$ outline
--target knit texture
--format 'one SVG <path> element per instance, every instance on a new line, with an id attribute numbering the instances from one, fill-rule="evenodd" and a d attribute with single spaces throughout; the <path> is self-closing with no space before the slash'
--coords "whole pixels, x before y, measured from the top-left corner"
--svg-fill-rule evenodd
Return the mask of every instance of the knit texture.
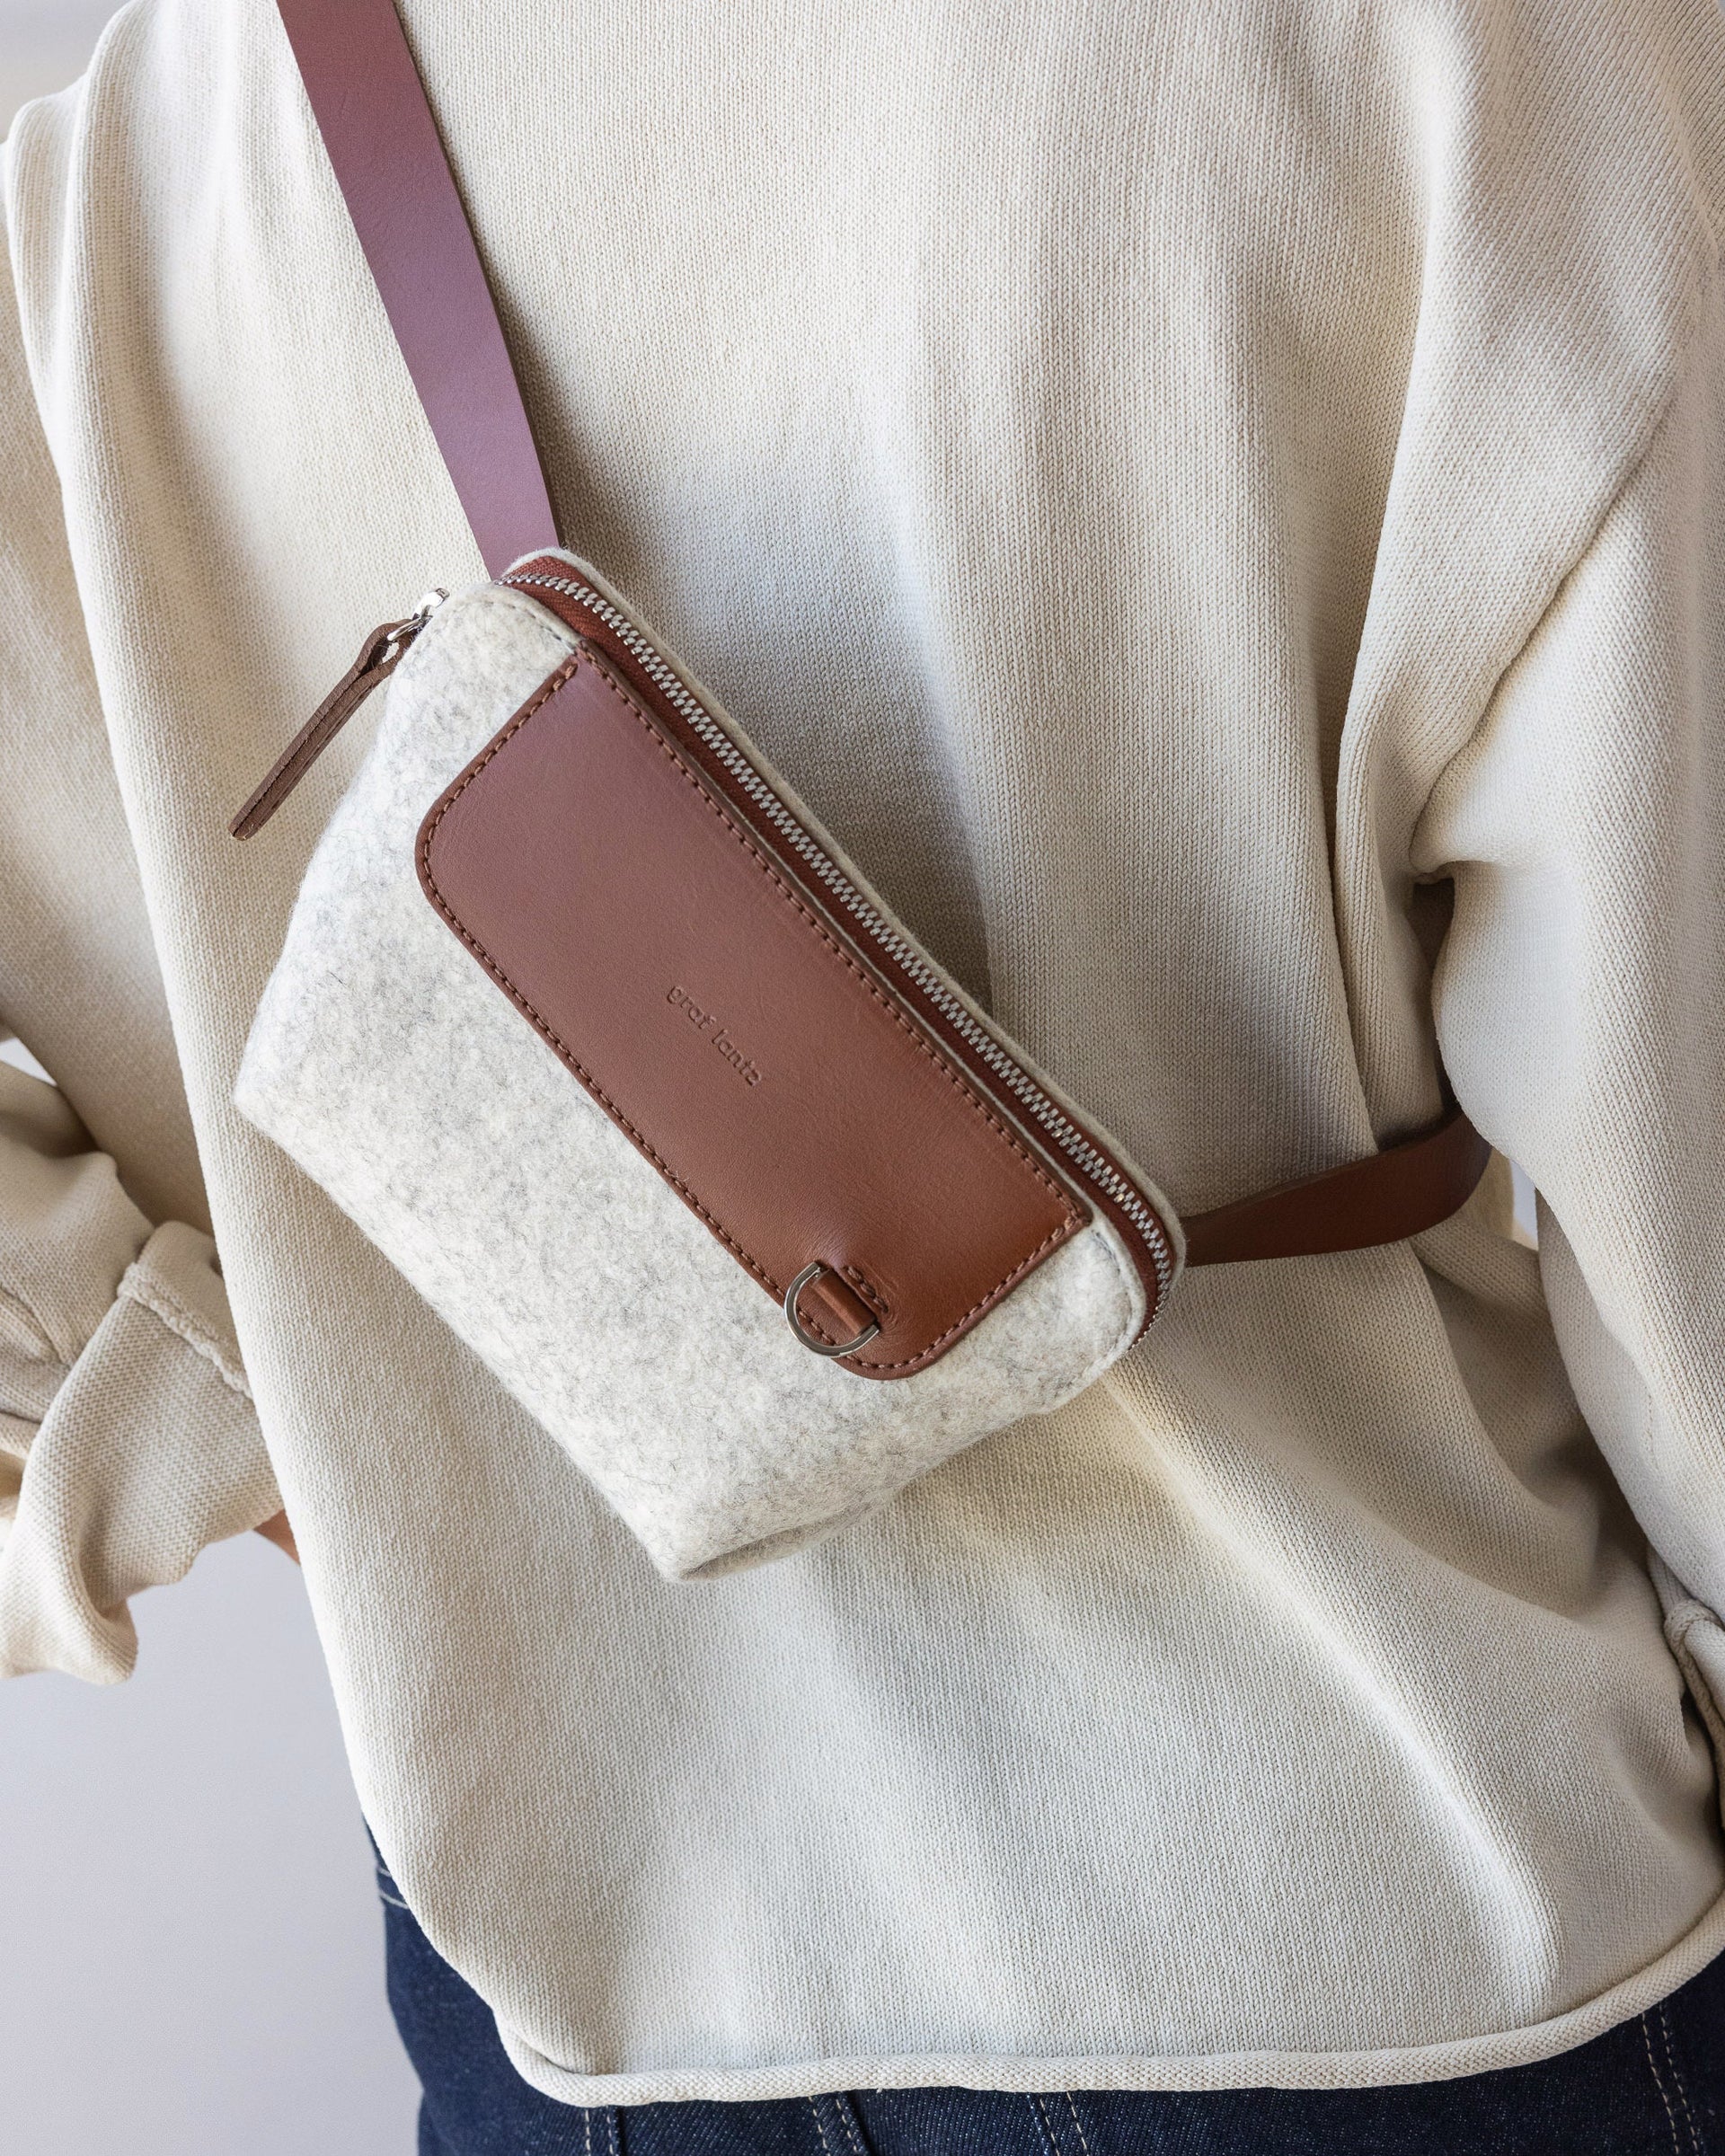
<path id="1" fill-rule="evenodd" d="M 259 1524 L 279 1507 L 209 1237 L 181 1222 L 153 1229 L 60 1091 L 0 1064 L 0 1676 L 55 1668 L 101 1683 L 128 1674 L 137 1645 L 127 1602 L 139 1588 L 179 1579 L 206 1543 Z"/>
<path id="2" fill-rule="evenodd" d="M 271 1467 L 296 1528 L 361 1797 L 395 1879 L 539 2085 L 592 2104 L 947 2080 L 1030 2088 L 1362 2083 L 1460 2073 L 1548 2054 L 1649 2005 L 1725 1944 L 1725 1855 L 1703 1700 L 1725 1667 L 1725 331 L 1715 254 L 1725 190 L 1725 33 L 1716 0 L 1080 1 L 402 4 L 517 356 L 565 535 L 702 675 L 941 963 L 1191 1212 L 1365 1153 L 1436 1114 L 1441 1058 L 1473 1119 L 1544 1193 L 1537 1253 L 1503 1234 L 1489 1193 L 1415 1247 L 1190 1272 L 1146 1339 L 1068 1406 L 969 1445 L 819 1544 L 698 1586 L 666 1580 L 587 1477 L 329 1197 L 231 1105 L 243 1050 L 314 849 L 383 720 L 368 709 L 255 842 L 224 826 L 374 624 L 482 571 L 366 270 L 269 0 L 145 0 L 118 18 L 85 84 L 17 123 L 5 181 L 19 322 L 0 318 L 1 1014 L 53 1069 L 146 1228 L 209 1214 Z M 236 1422 L 161 1418 L 146 1405 L 22 1471 L 14 1528 L 79 1551 L 93 1604 L 137 1576 L 125 1551 L 95 1562 L 111 1490 L 155 1489 L 161 1558 L 261 1503 Z M 240 1413 L 219 1367 L 119 1282 L 135 1250 L 81 1262 L 77 1304 Z M 71 1663 L 99 1638 L 47 1567 L 37 1600 Z"/>

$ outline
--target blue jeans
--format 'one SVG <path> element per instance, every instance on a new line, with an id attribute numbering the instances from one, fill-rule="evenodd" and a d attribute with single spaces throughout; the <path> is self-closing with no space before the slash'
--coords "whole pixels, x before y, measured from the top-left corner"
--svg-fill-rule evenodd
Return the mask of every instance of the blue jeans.
<path id="1" fill-rule="evenodd" d="M 737 2103 L 695 2102 L 588 2109 L 561 2104 L 533 2089 L 510 2066 L 483 2001 L 429 1945 L 383 1869 L 390 2005 L 425 2092 L 420 2120 L 419 2156 L 1725 2156 L 1725 1957 L 1659 2006 L 1577 2049 L 1539 2063 L 1446 2081 L 1381 2089 L 1322 2091 L 1248 2090 L 1186 2094 L 1057 2091 L 1025 2097 L 942 2088 Z"/>

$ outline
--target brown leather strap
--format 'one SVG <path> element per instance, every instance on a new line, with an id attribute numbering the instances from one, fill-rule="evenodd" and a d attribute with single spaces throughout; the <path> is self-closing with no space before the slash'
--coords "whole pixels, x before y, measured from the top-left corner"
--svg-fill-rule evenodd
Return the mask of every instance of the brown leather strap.
<path id="1" fill-rule="evenodd" d="M 335 173 L 389 319 L 488 570 L 493 577 L 523 554 L 558 543 L 549 494 L 519 389 L 468 221 L 393 0 L 278 0 L 279 8 Z"/>
<path id="2" fill-rule="evenodd" d="M 1464 1205 L 1482 1176 L 1491 1149 L 1456 1106 L 1438 1125 L 1411 1140 L 1314 1177 L 1285 1184 L 1218 1209 L 1183 1218 L 1189 1266 L 1315 1254 L 1372 1247 L 1406 1239 L 1437 1224 Z"/>

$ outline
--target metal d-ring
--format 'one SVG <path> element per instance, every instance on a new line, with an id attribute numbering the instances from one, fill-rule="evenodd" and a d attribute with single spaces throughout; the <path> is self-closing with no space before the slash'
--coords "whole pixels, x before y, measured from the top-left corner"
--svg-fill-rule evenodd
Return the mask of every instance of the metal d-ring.
<path id="1" fill-rule="evenodd" d="M 802 1290 L 830 1269 L 821 1261 L 814 1261 L 803 1268 L 792 1282 L 785 1294 L 783 1307 L 786 1317 L 798 1341 L 812 1353 L 824 1357 L 841 1357 L 851 1354 L 874 1339 L 881 1330 L 879 1321 L 872 1322 L 850 1341 L 837 1345 L 829 1344 L 811 1334 L 803 1325 L 798 1313 L 797 1303 Z"/>

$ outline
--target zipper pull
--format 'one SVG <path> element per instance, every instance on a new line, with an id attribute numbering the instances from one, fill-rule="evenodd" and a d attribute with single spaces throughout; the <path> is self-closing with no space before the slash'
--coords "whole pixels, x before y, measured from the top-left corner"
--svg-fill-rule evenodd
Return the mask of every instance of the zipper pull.
<path id="1" fill-rule="evenodd" d="M 320 755 L 376 686 L 387 678 L 448 593 L 440 588 L 427 592 L 410 618 L 380 626 L 367 638 L 352 667 L 320 704 L 228 826 L 233 836 L 243 841 L 257 834 L 283 804 Z"/>

